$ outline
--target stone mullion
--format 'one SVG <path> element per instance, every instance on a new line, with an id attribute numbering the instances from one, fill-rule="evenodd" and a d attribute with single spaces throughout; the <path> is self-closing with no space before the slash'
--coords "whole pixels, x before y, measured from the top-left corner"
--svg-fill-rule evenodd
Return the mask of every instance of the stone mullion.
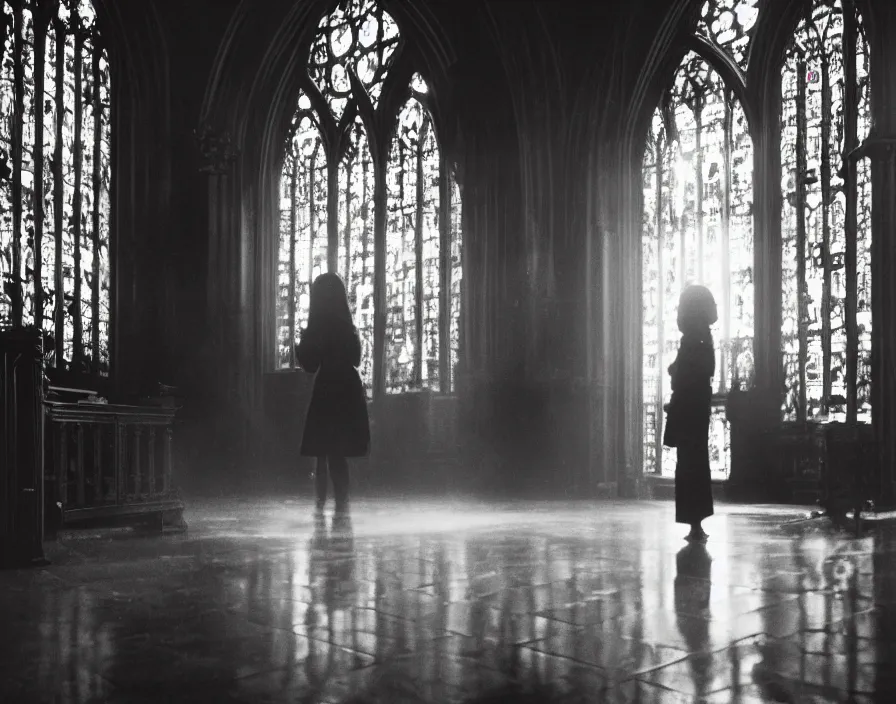
<path id="1" fill-rule="evenodd" d="M 95 32 L 92 38 L 91 74 L 94 92 L 93 101 L 93 118 L 92 171 L 91 178 L 93 205 L 91 215 L 91 242 L 93 251 L 91 273 L 91 335 L 90 346 L 93 372 L 98 371 L 101 357 L 100 344 L 100 322 L 101 308 L 100 304 L 101 286 L 100 260 L 101 254 L 102 163 L 102 116 L 103 106 L 100 97 L 100 89 L 101 77 L 100 68 L 101 50 L 98 44 L 99 38 Z"/>
<path id="2" fill-rule="evenodd" d="M 440 283 L 439 292 L 439 388 L 441 393 L 448 393 L 452 390 L 451 377 L 455 371 L 450 369 L 450 347 L 451 343 L 450 332 L 451 320 L 452 246 L 452 192 L 448 160 L 444 153 L 444 149 L 439 150 L 439 279 Z"/>
<path id="3" fill-rule="evenodd" d="M 373 393 L 374 399 L 382 398 L 385 393 L 385 343 L 386 321 L 386 242 L 387 220 L 387 177 L 389 140 L 379 135 L 374 139 L 370 139 L 371 148 L 378 152 L 373 159 L 374 167 L 374 333 L 373 356 Z"/>
<path id="4" fill-rule="evenodd" d="M 44 144 L 45 130 L 43 110 L 35 109 L 36 119 L 34 125 L 34 149 L 33 153 L 34 173 L 33 184 L 34 224 L 34 323 L 40 330 L 44 328 L 43 313 L 44 309 L 43 258 L 42 246 L 45 226 L 44 181 Z M 47 35 L 49 24 L 45 9 L 42 5 L 35 18 L 34 33 L 34 105 L 43 106 L 45 101 L 45 67 Z"/>
<path id="5" fill-rule="evenodd" d="M 853 424 L 857 422 L 858 333 L 857 314 L 858 276 L 857 271 L 858 200 L 857 162 L 849 157 L 858 145 L 858 94 L 856 76 L 856 57 L 857 37 L 855 17 L 851 12 L 844 12 L 844 51 L 845 97 L 843 158 L 846 163 L 845 204 L 845 270 L 846 282 L 845 323 L 847 338 L 846 361 L 847 422 Z"/>
<path id="6" fill-rule="evenodd" d="M 13 11 L 12 25 L 13 37 L 11 42 L 13 49 L 13 108 L 10 123 L 10 132 L 12 171 L 11 178 L 12 216 L 12 285 L 14 293 L 11 297 L 11 319 L 14 327 L 19 327 L 23 324 L 24 308 L 24 278 L 22 274 L 23 253 L 22 239 L 23 211 L 22 188 L 25 85 L 23 60 L 24 48 L 24 34 L 23 1 L 11 3 Z"/>
<path id="7" fill-rule="evenodd" d="M 73 339 L 72 365 L 75 370 L 81 371 L 84 353 L 82 314 L 82 270 L 81 263 L 82 231 L 82 216 L 83 144 L 82 140 L 83 112 L 83 93 L 81 89 L 83 78 L 83 61 L 84 35 L 78 16 L 73 12 L 72 23 L 75 32 L 74 45 L 74 81 L 75 91 L 73 112 L 74 126 L 73 151 L 74 189 L 72 200 L 72 232 L 74 255 L 74 271 L 72 315 Z"/>
<path id="8" fill-rule="evenodd" d="M 415 336 L 416 340 L 413 364 L 413 381 L 415 388 L 421 388 L 423 383 L 422 372 L 424 332 L 424 278 L 423 255 L 423 228 L 425 192 L 424 185 L 424 153 L 426 138 L 429 125 L 425 119 L 419 134 L 414 156 L 415 168 L 415 209 L 414 232 L 415 265 L 414 269 L 415 283 Z"/>
<path id="9" fill-rule="evenodd" d="M 781 324 L 782 320 L 782 242 L 781 215 L 781 165 L 779 117 L 781 104 L 780 81 L 770 80 L 764 85 L 765 93 L 757 109 L 750 111 L 756 118 L 756 124 L 750 125 L 754 149 L 753 203 L 754 253 L 754 386 L 764 395 L 769 395 L 768 403 L 776 402 L 779 408 L 782 399 L 783 377 Z"/>
<path id="10" fill-rule="evenodd" d="M 54 95 L 55 125 L 55 143 L 54 156 L 52 161 L 53 175 L 54 247 L 55 251 L 54 266 L 54 291 L 55 299 L 54 318 L 55 366 L 59 369 L 64 368 L 65 322 L 63 255 L 64 206 L 63 173 L 63 155 L 65 116 L 65 96 L 64 91 L 65 73 L 65 50 L 66 28 L 63 22 L 57 17 L 53 22 L 55 38 L 56 60 Z"/>
<path id="11" fill-rule="evenodd" d="M 339 230 L 338 226 L 339 212 L 339 188 L 338 173 L 339 157 L 327 150 L 327 179 L 328 183 L 327 204 L 327 271 L 331 273 L 338 273 L 338 262 Z M 313 204 L 313 194 L 311 200 Z"/>
<path id="12" fill-rule="evenodd" d="M 289 356 L 289 368 L 296 368 L 295 345 L 297 320 L 296 322 L 297 251 L 297 244 L 298 214 L 297 209 L 298 161 L 301 156 L 297 149 L 287 157 L 291 160 L 290 179 L 290 229 L 289 252 L 289 290 L 288 294 Z"/>

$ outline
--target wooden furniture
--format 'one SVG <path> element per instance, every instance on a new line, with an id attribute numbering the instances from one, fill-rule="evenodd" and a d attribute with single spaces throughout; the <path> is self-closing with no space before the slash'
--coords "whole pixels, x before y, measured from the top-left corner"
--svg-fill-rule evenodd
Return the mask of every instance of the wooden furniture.
<path id="1" fill-rule="evenodd" d="M 860 538 L 862 531 L 861 515 L 867 506 L 873 506 L 874 492 L 874 479 L 879 473 L 879 447 L 875 441 L 872 426 L 865 424 L 831 423 L 824 426 L 825 444 L 825 469 L 822 482 L 823 488 L 821 503 L 826 513 L 837 525 L 846 526 L 847 511 L 853 511 L 853 520 L 856 533 Z"/>
<path id="2" fill-rule="evenodd" d="M 862 513 L 872 508 L 879 495 L 877 480 L 880 475 L 879 447 L 871 425 L 839 422 L 784 422 L 768 423 L 763 421 L 773 417 L 773 408 L 767 404 L 753 403 L 745 393 L 737 406 L 728 409 L 732 427 L 732 482 L 739 493 L 731 495 L 740 500 L 779 500 L 803 504 L 817 504 L 821 509 L 812 513 L 812 519 L 830 519 L 836 526 L 847 527 L 847 513 L 853 512 L 852 522 L 858 536 L 862 530 Z M 784 496 L 778 497 L 776 487 L 783 484 Z"/>
<path id="3" fill-rule="evenodd" d="M 183 507 L 174 490 L 172 456 L 174 408 L 118 405 L 92 402 L 68 402 L 46 401 L 45 482 L 62 513 L 62 525 L 136 518 L 153 522 L 160 528 L 166 525 L 184 528 L 182 515 Z"/>
<path id="4" fill-rule="evenodd" d="M 42 433 L 43 429 L 41 403 L 43 386 L 42 335 L 36 330 L 16 329 L 0 331 L 0 437 L 0 567 L 12 567 L 45 562 L 42 549 L 43 531 Z"/>
<path id="5" fill-rule="evenodd" d="M 777 463 L 776 471 L 789 487 L 791 500 L 797 503 L 808 504 L 818 503 L 822 499 L 824 489 L 823 485 L 827 463 L 827 455 L 825 426 L 817 423 L 794 423 L 784 423 L 771 433 L 770 444 L 774 446 Z"/>

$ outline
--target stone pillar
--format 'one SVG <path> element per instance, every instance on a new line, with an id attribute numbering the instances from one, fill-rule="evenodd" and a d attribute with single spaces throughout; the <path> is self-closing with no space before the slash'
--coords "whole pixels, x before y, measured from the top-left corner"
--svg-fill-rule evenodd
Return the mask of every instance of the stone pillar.
<path id="1" fill-rule="evenodd" d="M 896 381 L 896 311 L 896 134 L 884 136 L 872 134 L 862 150 L 872 159 L 872 235 L 873 239 L 872 274 L 872 422 L 880 453 L 879 473 L 870 491 L 881 504 L 889 505 L 896 501 Z"/>
<path id="2" fill-rule="evenodd" d="M 781 326 L 782 312 L 781 280 L 782 274 L 780 129 L 780 73 L 774 72 L 762 77 L 750 108 L 752 113 L 753 163 L 754 290 L 755 302 L 754 351 L 754 377 L 752 385 L 742 390 L 731 390 L 726 413 L 731 427 L 731 469 L 726 494 L 735 500 L 752 501 L 771 495 L 780 495 L 781 478 L 771 453 L 775 450 L 769 445 L 769 432 L 780 425 L 784 384 L 783 379 Z"/>
<path id="3" fill-rule="evenodd" d="M 244 284 L 244 269 L 252 263 L 245 260 L 246 254 L 242 245 L 241 210 L 241 194 L 236 165 L 238 153 L 227 134 L 203 124 L 196 132 L 200 156 L 200 172 L 207 176 L 207 217 L 208 239 L 205 330 L 201 336 L 202 340 L 199 356 L 203 378 L 197 382 L 198 392 L 204 400 L 201 411 L 202 425 L 209 434 L 204 440 L 219 450 L 217 460 L 225 458 L 228 465 L 237 465 L 247 457 L 252 433 L 251 370 L 255 368 L 250 361 L 247 348 L 246 311 L 248 302 Z"/>
<path id="4" fill-rule="evenodd" d="M 880 452 L 878 473 L 870 492 L 884 505 L 896 503 L 896 357 L 896 326 L 892 322 L 896 317 L 896 42 L 896 6 L 887 0 L 869 0 L 859 7 L 865 13 L 869 31 L 872 127 L 871 133 L 859 150 L 872 161 L 872 320 L 872 424 Z"/>

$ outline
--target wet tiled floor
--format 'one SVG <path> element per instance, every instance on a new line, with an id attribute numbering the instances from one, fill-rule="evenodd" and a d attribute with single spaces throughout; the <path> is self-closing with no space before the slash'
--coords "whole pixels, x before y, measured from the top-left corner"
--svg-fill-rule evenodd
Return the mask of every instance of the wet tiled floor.
<path id="1" fill-rule="evenodd" d="M 860 541 L 815 529 L 811 524 L 780 527 L 797 509 L 722 506 L 704 526 L 711 535 L 706 547 L 685 547 L 669 503 L 558 503 L 496 504 L 426 501 L 358 501 L 348 517 L 315 518 L 308 503 L 256 500 L 205 502 L 187 509 L 188 533 L 149 538 L 107 533 L 68 535 L 48 549 L 51 567 L 0 574 L 0 700 L 5 703 L 166 702 L 522 702 L 890 702 L 896 689 L 896 542 L 880 529 Z"/>

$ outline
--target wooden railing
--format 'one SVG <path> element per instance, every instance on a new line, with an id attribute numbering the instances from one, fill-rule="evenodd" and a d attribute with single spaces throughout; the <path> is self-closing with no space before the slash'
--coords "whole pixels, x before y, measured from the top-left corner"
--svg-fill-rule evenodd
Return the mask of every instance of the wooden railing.
<path id="1" fill-rule="evenodd" d="M 167 523 L 183 526 L 182 515 L 183 505 L 174 491 L 172 451 L 175 408 L 114 405 L 95 403 L 66 403 L 46 401 L 45 479 L 47 490 L 62 510 L 62 524 L 88 520 L 154 514 Z"/>

